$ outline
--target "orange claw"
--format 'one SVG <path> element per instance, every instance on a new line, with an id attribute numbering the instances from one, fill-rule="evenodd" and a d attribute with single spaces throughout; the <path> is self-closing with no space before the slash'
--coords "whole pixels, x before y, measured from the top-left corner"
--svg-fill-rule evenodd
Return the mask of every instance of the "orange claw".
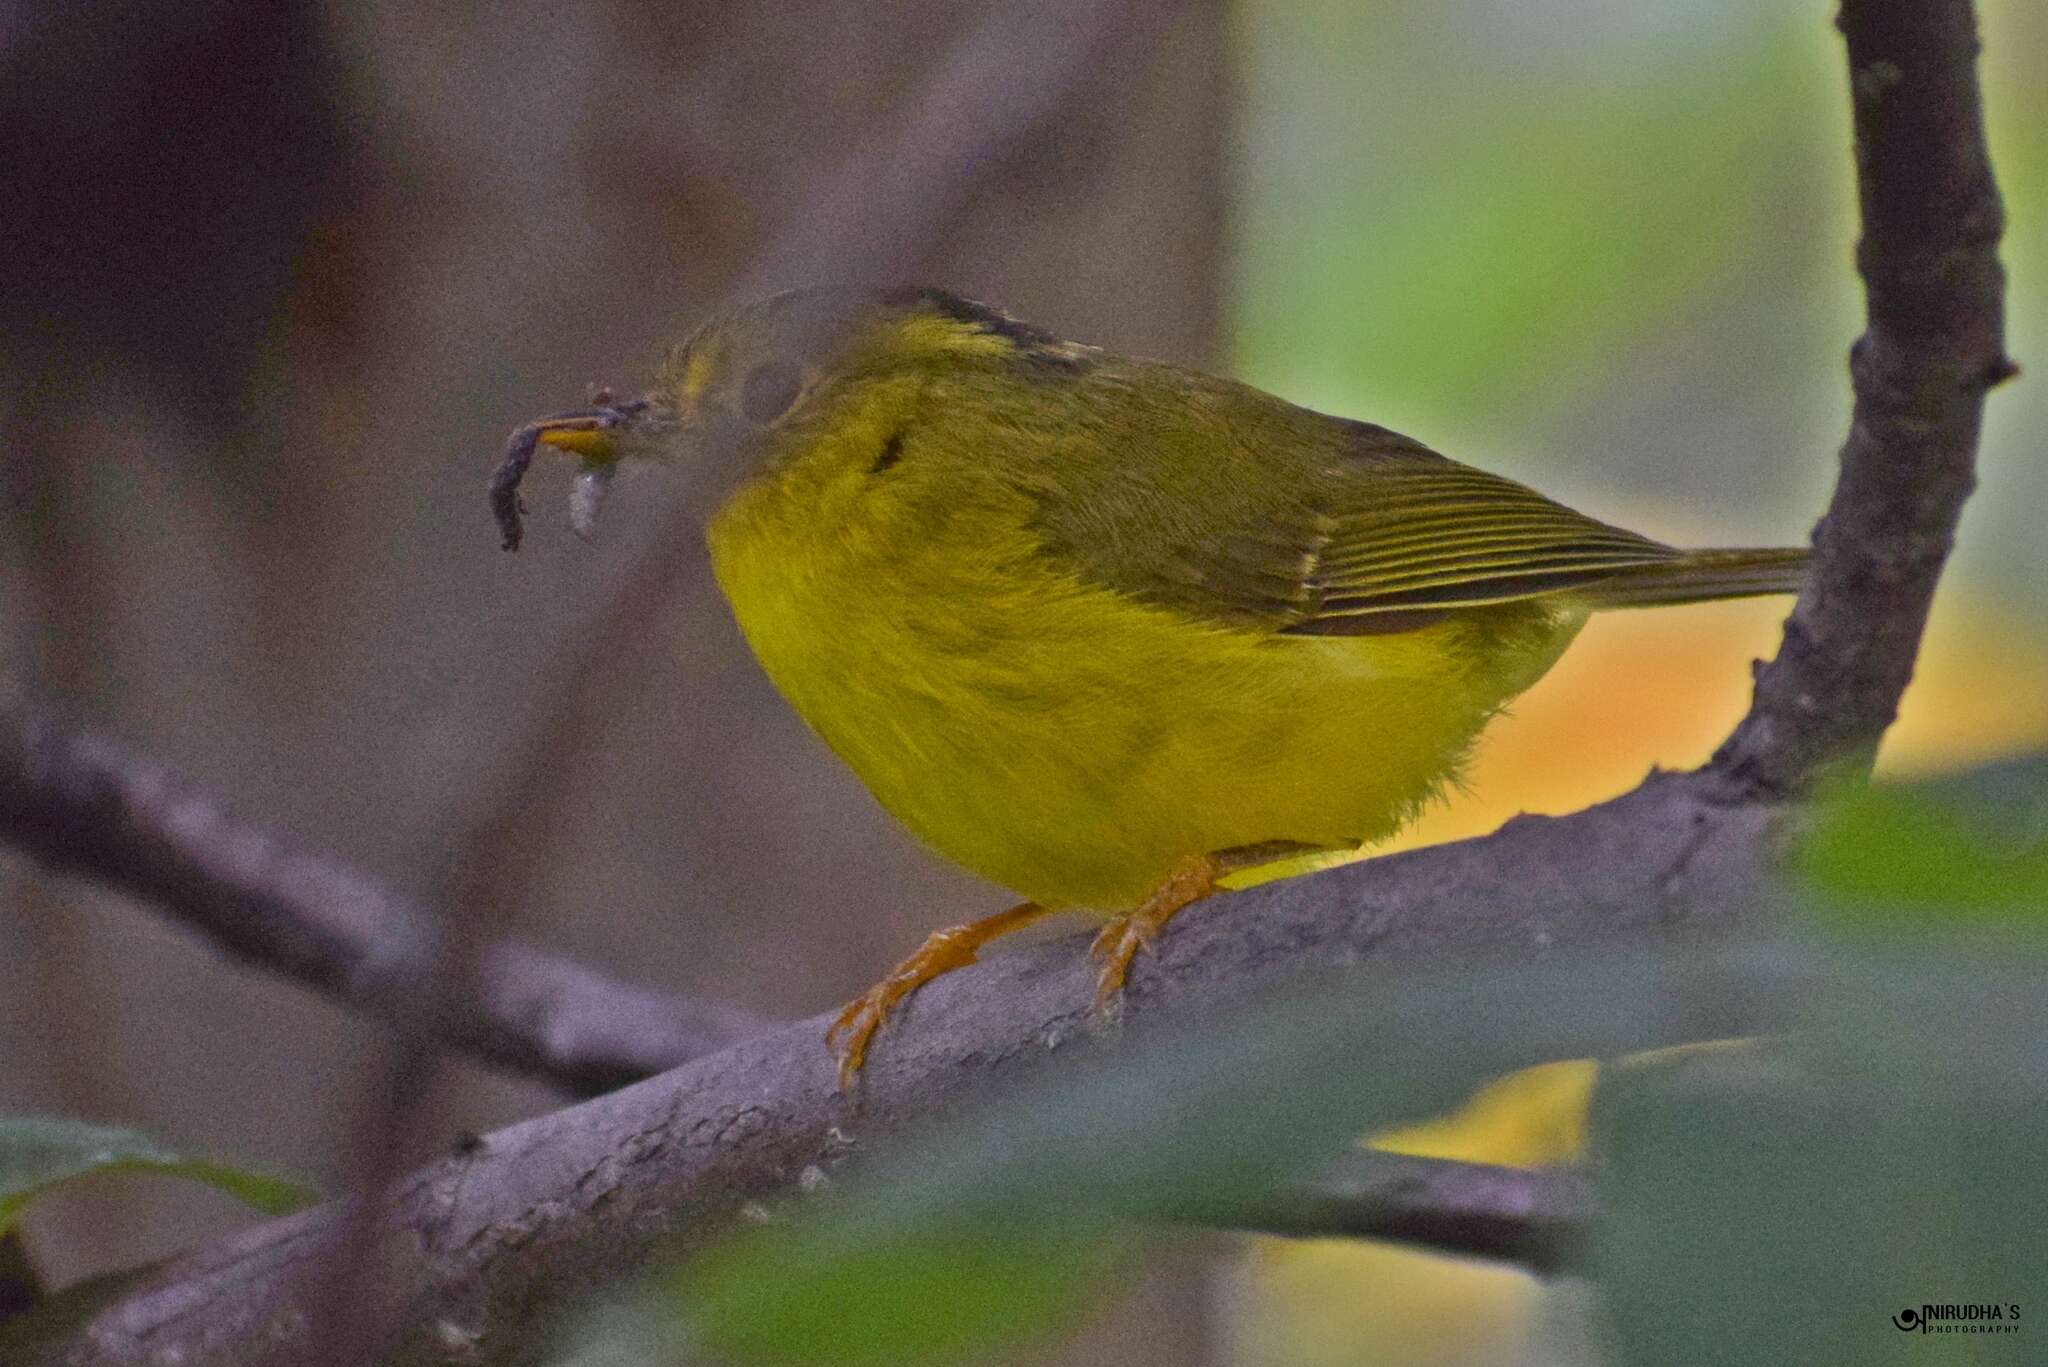
<path id="1" fill-rule="evenodd" d="M 1135 910 L 1117 917 L 1104 926 L 1091 945 L 1091 956 L 1101 962 L 1095 1005 L 1099 1012 L 1111 1006 L 1125 986 L 1130 966 L 1138 951 L 1151 945 L 1162 927 L 1181 910 L 1214 892 L 1218 879 L 1231 870 L 1224 860 L 1212 854 L 1183 858 Z"/>
<path id="2" fill-rule="evenodd" d="M 937 931 L 873 987 L 845 1007 L 825 1034 L 827 1046 L 839 1061 L 838 1080 L 841 1091 L 850 1090 L 861 1071 L 871 1039 L 899 1001 L 931 978 L 975 962 L 979 948 L 996 938 L 1027 925 L 1049 913 L 1035 903 L 1025 903 L 991 917 Z"/>

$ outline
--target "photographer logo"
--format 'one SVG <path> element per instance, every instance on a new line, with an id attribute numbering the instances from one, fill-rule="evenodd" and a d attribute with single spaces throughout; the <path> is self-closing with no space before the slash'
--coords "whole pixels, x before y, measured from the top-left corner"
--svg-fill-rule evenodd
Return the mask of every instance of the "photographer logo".
<path id="1" fill-rule="evenodd" d="M 2006 1334 L 2019 1332 L 2020 1307 L 2017 1302 L 1987 1303 L 1925 1303 L 1917 1307 L 1907 1307 L 1891 1317 L 1894 1327 L 1904 1332 L 1955 1334 Z"/>

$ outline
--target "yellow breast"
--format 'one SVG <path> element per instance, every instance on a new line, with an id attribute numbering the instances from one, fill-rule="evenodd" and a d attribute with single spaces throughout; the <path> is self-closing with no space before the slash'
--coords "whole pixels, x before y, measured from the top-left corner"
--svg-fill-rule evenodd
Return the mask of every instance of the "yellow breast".
<path id="1" fill-rule="evenodd" d="M 1373 637 L 1288 637 L 1198 622 L 1062 573 L 1029 533 L 1029 508 L 990 491 L 938 518 L 878 499 L 869 483 L 794 472 L 742 489 L 715 518 L 708 532 L 715 572 L 748 641 L 777 688 L 893 815 L 940 854 L 1041 904 L 1119 910 L 1136 904 L 1182 857 L 1276 840 L 1333 849 L 1385 837 L 1443 787 L 1497 706 L 1540 676 L 1574 635 L 1585 614 L 1552 611 L 1514 641 L 1463 615 L 1416 631 Z"/>

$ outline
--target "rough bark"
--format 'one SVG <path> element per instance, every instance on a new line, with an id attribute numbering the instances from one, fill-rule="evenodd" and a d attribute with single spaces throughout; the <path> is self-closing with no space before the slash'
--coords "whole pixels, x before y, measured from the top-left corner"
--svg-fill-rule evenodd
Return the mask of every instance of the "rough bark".
<path id="1" fill-rule="evenodd" d="M 388 1198 L 377 1254 L 386 1274 L 359 1312 L 391 1323 L 390 1362 L 535 1362 L 541 1328 L 647 1258 L 711 1240 L 743 1205 L 787 1191 L 801 1173 L 959 1105 L 1087 1036 L 1093 976 L 1080 937 L 1001 954 L 928 984 L 878 1039 L 856 1099 L 839 1094 L 821 1017 L 780 1028 L 627 1089 L 511 1128 L 406 1178 Z M 1621 799 L 1565 818 L 1524 818 L 1483 839 L 1419 850 L 1249 890 L 1192 907 L 1133 974 L 1124 1015 L 1128 1027 L 1197 1017 L 1289 973 L 1333 963 L 1434 963 L 1495 949 L 1519 955 L 1604 954 L 1629 941 L 1724 932 L 1759 915 L 1770 841 L 1788 809 L 1711 801 L 1697 776 L 1663 775 Z M 91 1364 L 141 1362 L 170 1349 L 225 1367 L 271 1361 L 303 1331 L 307 1288 L 318 1283 L 348 1212 L 336 1202 L 152 1270 L 64 1345 L 40 1351 L 0 1336 L 7 1361 Z"/>
<path id="2" fill-rule="evenodd" d="M 1753 707 L 1711 763 L 1736 789 L 1782 795 L 1801 792 L 1827 769 L 1867 770 L 1909 680 L 1934 591 L 1973 480 L 1986 391 L 2018 372 L 2003 346 L 2003 271 L 1996 252 L 2004 217 L 1986 146 L 1975 63 L 1979 48 L 1975 15 L 1968 3 L 1904 3 L 1900 0 L 1845 0 L 1838 21 L 1847 42 L 1862 228 L 1857 262 L 1867 295 L 1867 327 L 1850 354 L 1856 404 L 1831 504 L 1815 532 L 1815 574 L 1790 617 L 1779 656 L 1759 672 Z"/>

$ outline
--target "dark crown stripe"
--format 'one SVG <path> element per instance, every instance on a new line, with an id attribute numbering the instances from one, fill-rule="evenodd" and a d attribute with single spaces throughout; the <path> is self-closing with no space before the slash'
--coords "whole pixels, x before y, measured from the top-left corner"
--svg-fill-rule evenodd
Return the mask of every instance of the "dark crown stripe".
<path id="1" fill-rule="evenodd" d="M 1079 363 L 1068 351 L 1062 339 L 1042 329 L 1021 321 L 987 304 L 932 287 L 903 287 L 883 292 L 882 298 L 889 306 L 946 318 L 1008 341 L 1033 360 L 1069 366 Z"/>

